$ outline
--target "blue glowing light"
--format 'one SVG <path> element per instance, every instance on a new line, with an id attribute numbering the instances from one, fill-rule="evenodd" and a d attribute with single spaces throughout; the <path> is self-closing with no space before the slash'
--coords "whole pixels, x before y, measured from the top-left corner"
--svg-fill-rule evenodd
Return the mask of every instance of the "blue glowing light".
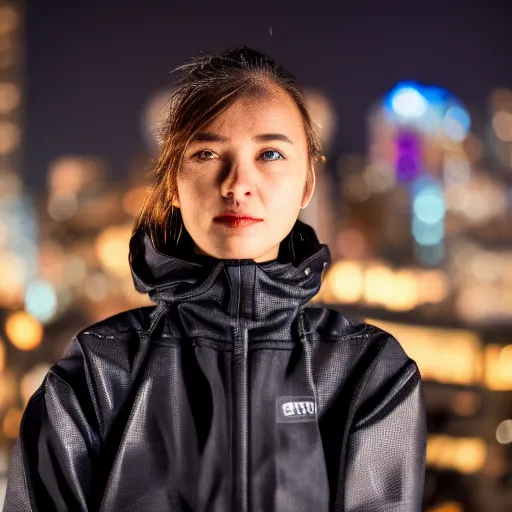
<path id="1" fill-rule="evenodd" d="M 426 133 L 434 133 L 441 128 L 445 136 L 456 142 L 462 142 L 469 132 L 471 125 L 471 119 L 468 112 L 457 98 L 447 90 L 437 86 L 427 86 L 411 81 L 398 83 L 386 96 L 384 103 L 386 110 L 392 114 L 397 121 L 413 124 L 422 131 Z"/>
<path id="2" fill-rule="evenodd" d="M 42 322 L 46 322 L 53 318 L 57 310 L 57 299 L 55 291 L 51 284 L 42 280 L 38 280 L 31 282 L 26 291 L 25 298 L 25 308 L 27 312 Z"/>
<path id="3" fill-rule="evenodd" d="M 434 107 L 440 106 L 444 107 L 448 101 L 453 97 L 446 89 L 438 86 L 418 86 L 421 92 L 430 105 Z"/>
<path id="4" fill-rule="evenodd" d="M 413 215 L 425 224 L 436 224 L 441 221 L 442 221 L 445 215 L 445 207 L 444 198 L 436 190 L 427 190 L 426 192 L 416 196 L 413 201 Z"/>
<path id="5" fill-rule="evenodd" d="M 412 228 L 412 233 L 417 243 L 423 246 L 431 246 L 439 244 L 443 241 L 445 231 L 443 222 L 439 222 L 435 224 L 429 224 L 425 223 L 416 217 L 413 217 Z"/>
<path id="6" fill-rule="evenodd" d="M 433 177 L 429 175 L 422 175 L 415 180 L 411 186 L 412 202 L 412 233 L 417 243 L 421 246 L 434 246 L 443 242 L 445 232 L 444 221 L 446 210 L 444 196 L 442 188 L 439 182 Z"/>
<path id="7" fill-rule="evenodd" d="M 427 100 L 416 86 L 403 84 L 396 87 L 390 94 L 390 104 L 393 111 L 402 118 L 420 118 L 427 110 L 429 105 Z"/>

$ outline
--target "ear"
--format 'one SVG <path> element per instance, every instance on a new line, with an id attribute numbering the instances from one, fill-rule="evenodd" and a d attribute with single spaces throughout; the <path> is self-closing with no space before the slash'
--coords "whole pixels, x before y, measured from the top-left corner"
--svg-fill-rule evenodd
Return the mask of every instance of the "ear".
<path id="1" fill-rule="evenodd" d="M 307 176 L 302 200 L 301 209 L 306 208 L 311 200 L 315 189 L 316 183 L 316 177 L 315 170 L 313 165 L 311 165 L 310 169 Z"/>

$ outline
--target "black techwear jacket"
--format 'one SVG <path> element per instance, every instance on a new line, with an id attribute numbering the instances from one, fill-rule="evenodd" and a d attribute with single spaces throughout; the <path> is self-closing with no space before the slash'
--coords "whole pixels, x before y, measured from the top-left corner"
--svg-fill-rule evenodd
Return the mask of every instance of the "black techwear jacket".
<path id="1" fill-rule="evenodd" d="M 299 221 L 281 245 L 278 260 L 257 264 L 251 260 L 219 260 L 194 254 L 184 241 L 173 250 L 158 252 L 145 232 L 132 237 L 130 259 L 136 289 L 149 295 L 157 305 L 124 312 L 84 329 L 74 339 L 60 361 L 53 366 L 25 409 L 8 484 L 4 512 L 96 511 L 109 512 L 275 512 L 420 512 L 424 477 L 426 434 L 424 409 L 419 370 L 393 337 L 372 325 L 352 321 L 335 309 L 305 304 L 317 293 L 330 254 L 310 227 Z"/>

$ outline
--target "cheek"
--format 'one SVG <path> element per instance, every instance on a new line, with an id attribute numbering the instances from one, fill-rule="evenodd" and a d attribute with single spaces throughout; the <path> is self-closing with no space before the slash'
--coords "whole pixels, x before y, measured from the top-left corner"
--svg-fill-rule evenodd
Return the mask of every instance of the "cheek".
<path id="1" fill-rule="evenodd" d="M 267 196 L 266 211 L 274 230 L 281 235 L 293 225 L 299 214 L 302 198 L 302 189 L 296 186 L 292 186 L 288 185 L 287 187 L 276 188 L 271 191 L 270 196 Z"/>
<path id="2" fill-rule="evenodd" d="M 294 172 L 280 178 L 273 183 L 269 184 L 267 191 L 269 197 L 272 196 L 272 202 L 275 207 L 283 210 L 290 209 L 294 209 L 296 205 L 300 208 L 300 203 L 303 196 L 306 177 L 305 173 L 301 174 Z"/>
<path id="3" fill-rule="evenodd" d="M 199 210 L 211 194 L 207 191 L 211 191 L 211 187 L 203 177 L 199 179 L 194 176 L 188 175 L 184 176 L 178 177 L 177 184 L 178 198 L 179 196 L 180 203 L 182 210 Z"/>

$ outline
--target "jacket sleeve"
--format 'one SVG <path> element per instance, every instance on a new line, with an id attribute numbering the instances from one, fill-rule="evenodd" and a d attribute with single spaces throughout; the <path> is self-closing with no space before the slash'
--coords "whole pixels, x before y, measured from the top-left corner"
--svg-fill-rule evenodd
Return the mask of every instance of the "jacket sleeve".
<path id="1" fill-rule="evenodd" d="M 415 363 L 408 358 L 397 341 L 390 337 L 373 365 L 369 368 L 363 384 L 352 426 L 349 432 L 345 473 L 344 512 L 420 512 L 422 508 L 426 447 L 426 419 L 420 373 Z"/>
<path id="2" fill-rule="evenodd" d="M 9 478 L 3 512 L 87 511 L 92 490 L 94 465 L 99 455 L 100 441 L 93 402 L 87 388 L 81 355 L 76 352 L 76 345 L 72 344 L 71 349 L 65 357 L 48 372 L 41 386 L 31 398 L 25 410 L 20 427 L 19 437 L 13 450 L 11 472 Z"/>

